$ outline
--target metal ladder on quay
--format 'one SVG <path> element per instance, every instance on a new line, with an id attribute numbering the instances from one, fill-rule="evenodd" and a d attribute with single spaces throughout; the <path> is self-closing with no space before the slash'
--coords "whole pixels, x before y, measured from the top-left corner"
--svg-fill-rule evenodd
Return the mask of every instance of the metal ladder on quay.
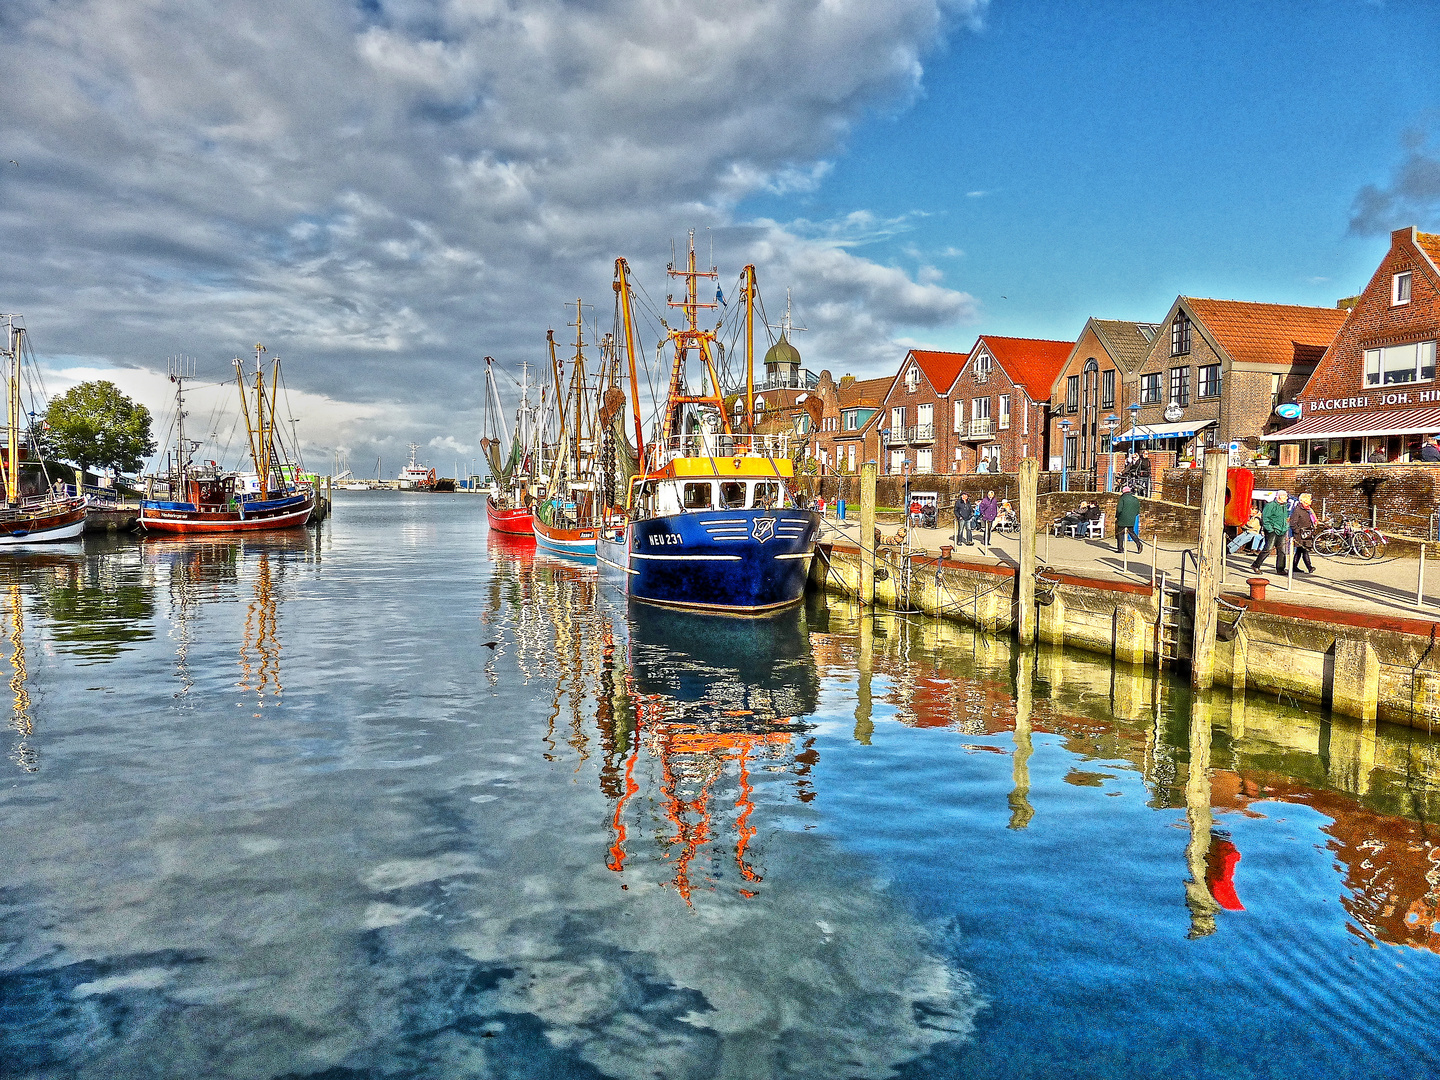
<path id="1" fill-rule="evenodd" d="M 1156 582 L 1157 588 L 1156 659 L 1157 669 L 1163 670 L 1166 666 L 1177 667 L 1189 663 L 1192 656 L 1193 638 L 1193 609 L 1191 601 L 1194 592 L 1183 585 L 1183 573 L 1180 581 L 1176 581 L 1167 571 L 1160 571 Z"/>

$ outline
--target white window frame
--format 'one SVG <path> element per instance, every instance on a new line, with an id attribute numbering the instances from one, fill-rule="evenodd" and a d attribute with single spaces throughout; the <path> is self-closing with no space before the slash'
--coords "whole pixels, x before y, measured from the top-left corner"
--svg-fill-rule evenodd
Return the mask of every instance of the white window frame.
<path id="1" fill-rule="evenodd" d="M 917 459 L 915 471 L 918 474 L 928 474 L 933 473 L 933 457 L 932 450 L 928 448 L 917 449 Z"/>
<path id="2" fill-rule="evenodd" d="M 990 409 L 990 397 L 985 397 L 972 399 L 971 420 L 990 419 L 991 414 Z"/>
<path id="3" fill-rule="evenodd" d="M 960 400 L 955 400 L 952 404 L 952 429 L 956 434 L 962 431 L 964 415 L 964 403 Z"/>
<path id="4" fill-rule="evenodd" d="M 919 373 L 917 365 L 911 364 L 906 373 L 905 380 L 907 392 L 914 393 L 918 386 Z"/>
<path id="5" fill-rule="evenodd" d="M 1368 389 L 1382 389 L 1389 386 L 1401 386 L 1432 382 L 1435 378 L 1436 352 L 1436 340 L 1413 342 L 1391 346 L 1371 348 L 1364 351 L 1364 362 L 1362 385 Z M 1409 352 L 1414 358 L 1407 368 L 1391 367 L 1389 354 L 1394 353 L 1397 361 L 1403 352 Z M 1413 377 L 1405 380 L 1385 380 L 1386 372 L 1408 371 Z M 1424 372 L 1428 369 L 1430 373 L 1427 377 Z"/>
<path id="6" fill-rule="evenodd" d="M 922 425 L 930 424 L 933 428 L 933 413 L 934 407 L 932 403 L 922 403 L 917 406 L 917 425 Z"/>
<path id="7" fill-rule="evenodd" d="M 1001 430 L 1005 430 L 1010 427 L 1011 411 L 1011 399 L 1009 394 L 1004 394 L 999 396 L 999 410 L 998 425 Z"/>
<path id="8" fill-rule="evenodd" d="M 1411 303 L 1413 288 L 1413 271 L 1404 271 L 1392 275 L 1392 306 L 1402 306 Z"/>

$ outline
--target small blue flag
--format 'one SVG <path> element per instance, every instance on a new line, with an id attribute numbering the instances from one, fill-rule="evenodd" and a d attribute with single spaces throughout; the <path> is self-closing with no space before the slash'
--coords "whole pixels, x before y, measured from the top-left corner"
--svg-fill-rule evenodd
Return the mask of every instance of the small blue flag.
<path id="1" fill-rule="evenodd" d="M 728 306 L 725 301 L 721 287 L 717 286 L 716 297 L 716 301 L 724 306 Z"/>

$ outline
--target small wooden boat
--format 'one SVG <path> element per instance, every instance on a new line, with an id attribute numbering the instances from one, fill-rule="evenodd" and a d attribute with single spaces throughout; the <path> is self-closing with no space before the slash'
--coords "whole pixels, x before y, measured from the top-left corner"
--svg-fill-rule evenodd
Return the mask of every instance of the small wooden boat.
<path id="1" fill-rule="evenodd" d="M 0 510 L 0 546 L 7 546 L 73 539 L 81 535 L 84 529 L 88 500 L 84 496 L 63 498 L 39 498 L 24 500 L 18 505 L 10 505 Z"/>
<path id="2" fill-rule="evenodd" d="M 3 316 L 5 350 L 0 356 L 6 368 L 5 375 L 8 386 L 6 422 L 7 436 L 3 462 L 4 502 L 0 507 L 0 546 L 15 546 L 73 539 L 82 534 L 89 500 L 77 490 L 74 496 L 62 494 L 60 489 L 52 485 L 41 495 L 23 496 L 20 465 L 36 447 L 32 432 L 22 433 L 21 425 L 26 416 L 20 398 L 22 360 L 26 350 L 26 329 L 18 321 L 20 316 Z"/>

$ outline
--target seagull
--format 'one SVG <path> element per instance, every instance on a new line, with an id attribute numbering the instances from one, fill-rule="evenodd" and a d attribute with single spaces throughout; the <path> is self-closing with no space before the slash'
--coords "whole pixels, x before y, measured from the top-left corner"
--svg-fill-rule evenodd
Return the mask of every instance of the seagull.
<path id="1" fill-rule="evenodd" d="M 9 163 L 15 165 L 19 168 L 19 163 L 13 159 L 10 159 Z"/>

